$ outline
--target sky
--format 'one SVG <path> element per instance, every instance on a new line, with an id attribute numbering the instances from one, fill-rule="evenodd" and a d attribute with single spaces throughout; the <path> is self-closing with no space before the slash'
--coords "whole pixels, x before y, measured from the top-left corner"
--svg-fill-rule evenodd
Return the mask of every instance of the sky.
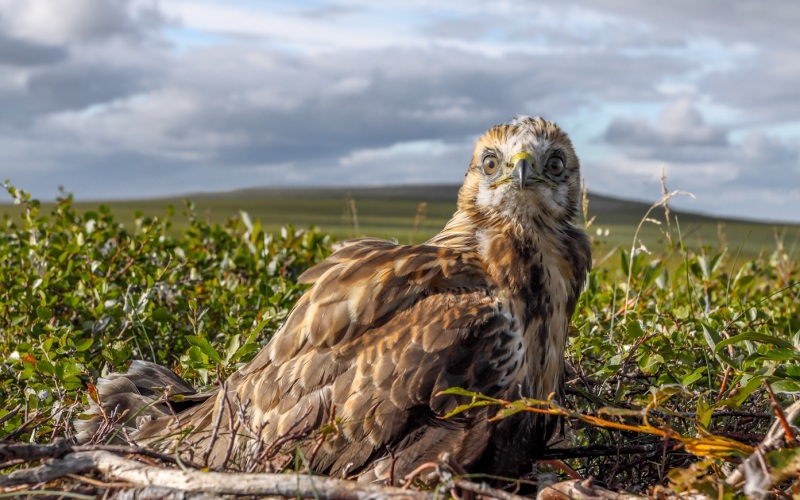
<path id="1" fill-rule="evenodd" d="M 461 183 L 477 137 L 491 126 L 519 115 L 543 116 L 559 124 L 572 136 L 590 192 L 652 202 L 660 197 L 662 168 L 669 188 L 693 193 L 672 200 L 675 207 L 721 216 L 800 223 L 800 3 L 795 0 L 674 0 L 669 2 L 562 0 L 555 1 L 373 0 L 0 0 L 0 177 L 44 200 L 56 197 L 59 186 L 85 200 L 152 197 L 250 187 Z"/>

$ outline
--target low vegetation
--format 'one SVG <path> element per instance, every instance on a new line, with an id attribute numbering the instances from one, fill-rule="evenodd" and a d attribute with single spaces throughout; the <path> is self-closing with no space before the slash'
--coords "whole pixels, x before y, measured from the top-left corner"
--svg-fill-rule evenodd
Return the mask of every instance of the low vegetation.
<path id="1" fill-rule="evenodd" d="M 621 248 L 597 242 L 596 262 L 578 306 L 570 341 L 567 398 L 562 403 L 490 401 L 471 393 L 472 404 L 496 404 L 499 418 L 517 411 L 546 411 L 566 415 L 563 435 L 542 457 L 557 462 L 557 473 L 593 478 L 608 489 L 654 495 L 693 490 L 717 498 L 738 496 L 754 486 L 730 480 L 733 469 L 765 439 L 771 420 L 800 396 L 800 261 L 778 232 L 771 250 L 745 259 L 734 249 L 718 245 L 688 247 L 677 221 L 660 207 L 649 215 L 661 221 L 654 227 L 661 244 L 643 246 L 637 237 Z M 95 379 L 110 370 L 123 370 L 130 359 L 147 359 L 170 367 L 196 386 L 210 386 L 252 358 L 281 324 L 303 290 L 295 277 L 328 254 L 332 238 L 313 228 L 266 232 L 244 212 L 221 223 L 208 222 L 188 202 L 179 210 L 189 223 L 176 233 L 172 208 L 159 216 L 137 215 L 123 226 L 107 206 L 79 211 L 67 194 L 46 211 L 27 193 L 6 184 L 5 188 L 21 209 L 3 222 L 0 245 L 0 439 L 44 444 L 72 436 L 69 423 L 93 395 Z M 800 490 L 800 452 L 788 421 L 770 450 L 764 450 L 765 492 Z M 3 463 L 4 473 L 24 460 Z M 587 216 L 589 235 L 599 234 Z"/>

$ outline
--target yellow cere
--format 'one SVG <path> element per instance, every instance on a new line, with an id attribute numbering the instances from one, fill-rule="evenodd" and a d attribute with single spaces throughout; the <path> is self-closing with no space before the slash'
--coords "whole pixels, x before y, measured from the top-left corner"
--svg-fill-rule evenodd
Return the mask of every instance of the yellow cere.
<path id="1" fill-rule="evenodd" d="M 509 166 L 513 167 L 519 160 L 523 159 L 527 159 L 530 163 L 532 165 L 534 164 L 533 159 L 534 160 L 533 156 L 526 152 L 521 152 L 519 153 L 518 153 L 512 157 L 510 163 L 509 161 Z"/>

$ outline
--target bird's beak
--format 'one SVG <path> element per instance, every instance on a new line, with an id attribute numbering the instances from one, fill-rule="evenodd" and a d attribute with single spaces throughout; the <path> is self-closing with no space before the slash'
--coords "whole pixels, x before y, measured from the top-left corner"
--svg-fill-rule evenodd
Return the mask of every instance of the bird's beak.
<path id="1" fill-rule="evenodd" d="M 531 186 L 536 183 L 543 183 L 551 187 L 555 187 L 548 180 L 538 175 L 534 167 L 533 157 L 528 152 L 520 152 L 511 158 L 510 166 L 512 166 L 512 170 L 509 175 L 510 180 L 517 185 L 521 189 Z"/>
<path id="2" fill-rule="evenodd" d="M 517 180 L 520 188 L 524 187 L 527 181 L 528 176 L 532 173 L 531 165 L 532 159 L 528 153 L 519 153 L 512 158 L 512 162 L 513 168 L 511 176 Z"/>

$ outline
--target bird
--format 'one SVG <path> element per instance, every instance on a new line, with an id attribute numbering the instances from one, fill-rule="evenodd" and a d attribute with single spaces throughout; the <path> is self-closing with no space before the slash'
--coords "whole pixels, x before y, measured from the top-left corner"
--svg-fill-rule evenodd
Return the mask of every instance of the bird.
<path id="1" fill-rule="evenodd" d="M 492 420 L 497 408 L 477 406 L 444 418 L 471 399 L 448 389 L 457 388 L 503 400 L 561 398 L 563 391 L 566 343 L 572 317 L 591 266 L 591 246 L 585 231 L 575 224 L 581 192 L 581 166 L 569 136 L 555 123 L 540 117 L 519 116 L 491 128 L 478 139 L 457 198 L 457 210 L 440 232 L 422 244 L 404 245 L 371 237 L 345 241 L 325 260 L 304 272 L 298 281 L 311 285 L 261 352 L 216 388 L 201 394 L 168 369 L 149 362 L 135 360 L 125 373 L 113 373 L 97 381 L 98 400 L 75 425 L 79 442 L 87 442 L 109 415 L 116 415 L 117 435 L 152 448 L 179 452 L 186 459 L 203 460 L 218 468 L 233 460 L 251 458 L 267 444 L 302 428 L 325 436 L 299 445 L 313 472 L 374 483 L 400 484 L 409 473 L 447 452 L 464 470 L 512 478 L 530 469 L 534 455 L 544 449 L 558 424 L 555 417 L 528 412 Z"/>

